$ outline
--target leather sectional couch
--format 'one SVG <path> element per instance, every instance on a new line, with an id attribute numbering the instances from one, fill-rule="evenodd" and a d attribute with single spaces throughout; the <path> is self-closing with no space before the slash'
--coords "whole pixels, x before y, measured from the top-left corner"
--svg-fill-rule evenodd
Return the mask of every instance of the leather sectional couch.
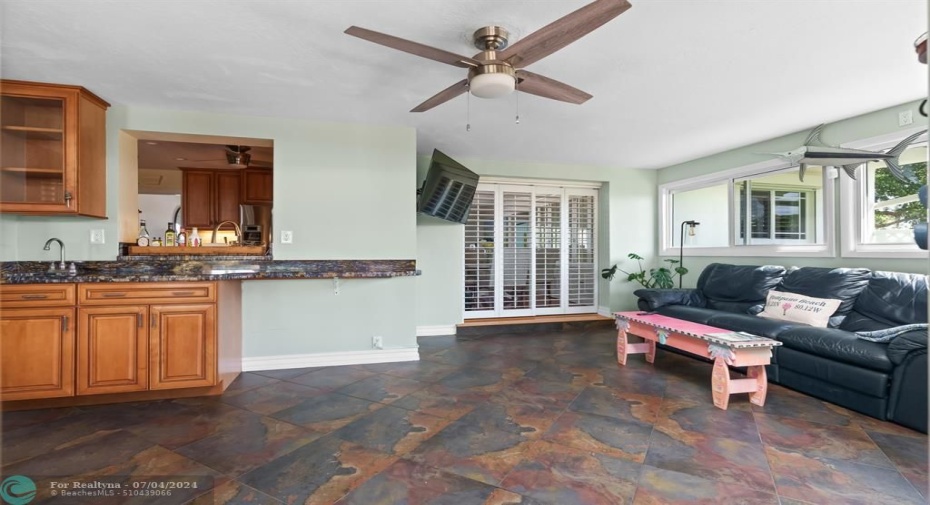
<path id="1" fill-rule="evenodd" d="M 864 340 L 855 332 L 869 332 L 927 322 L 927 279 L 926 275 L 875 271 L 861 268 L 827 268 L 807 267 L 787 269 L 780 266 L 751 266 L 714 263 L 707 266 L 701 274 L 694 289 L 641 289 L 637 291 L 639 309 L 734 331 L 743 331 L 779 340 L 784 345 L 774 348 L 772 364 L 767 367 L 768 380 L 882 420 L 888 420 L 926 433 L 928 416 L 927 327 L 904 332 L 885 343 Z M 766 302 L 766 295 L 771 289 L 819 298 L 840 299 L 841 303 L 825 328 L 788 321 L 757 317 Z"/>

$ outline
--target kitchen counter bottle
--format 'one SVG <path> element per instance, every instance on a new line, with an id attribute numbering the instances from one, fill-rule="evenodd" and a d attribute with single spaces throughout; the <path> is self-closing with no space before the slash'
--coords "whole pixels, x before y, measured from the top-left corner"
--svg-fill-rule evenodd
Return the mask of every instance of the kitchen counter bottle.
<path id="1" fill-rule="evenodd" d="M 176 233 L 174 229 L 174 223 L 169 222 L 164 237 L 164 246 L 169 247 L 173 247 L 176 245 L 175 241 L 176 237 Z"/>
<path id="2" fill-rule="evenodd" d="M 142 246 L 150 246 L 151 238 L 147 229 L 145 220 L 140 220 L 140 226 L 139 233 L 137 239 L 137 245 Z"/>
<path id="3" fill-rule="evenodd" d="M 187 235 L 184 228 L 182 226 L 178 232 L 177 236 L 176 241 L 178 247 L 185 247 L 187 244 Z"/>
<path id="4" fill-rule="evenodd" d="M 199 235 L 197 226 L 193 228 L 188 238 L 189 246 L 193 247 L 197 247 L 201 246 L 201 239 Z"/>

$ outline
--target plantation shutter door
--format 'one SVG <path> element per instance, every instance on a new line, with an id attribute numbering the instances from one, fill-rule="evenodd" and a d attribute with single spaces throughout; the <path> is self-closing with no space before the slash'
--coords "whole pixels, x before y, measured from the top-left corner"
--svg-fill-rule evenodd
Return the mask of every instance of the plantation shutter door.
<path id="1" fill-rule="evenodd" d="M 464 272 L 465 291 L 464 296 L 464 308 L 466 317 L 492 317 L 496 316 L 495 303 L 496 296 L 495 281 L 495 224 L 496 220 L 495 203 L 496 191 L 492 189 L 477 192 L 472 203 L 464 229 L 465 237 Z"/>
<path id="2" fill-rule="evenodd" d="M 499 306 L 506 316 L 532 315 L 531 293 L 532 275 L 532 188 L 525 188 L 502 186 L 502 193 L 500 221 L 501 221 L 501 277 L 500 290 L 501 302 Z"/>
<path id="3" fill-rule="evenodd" d="M 596 248 L 596 194 L 595 190 L 567 189 L 567 233 L 568 237 L 567 250 L 567 313 L 596 312 L 597 299 L 596 270 L 597 263 Z"/>
<path id="4" fill-rule="evenodd" d="M 558 188 L 537 188 L 534 204 L 534 212 L 536 236 L 535 253 L 535 314 L 555 314 L 562 313 L 562 281 L 563 219 L 562 190 Z"/>

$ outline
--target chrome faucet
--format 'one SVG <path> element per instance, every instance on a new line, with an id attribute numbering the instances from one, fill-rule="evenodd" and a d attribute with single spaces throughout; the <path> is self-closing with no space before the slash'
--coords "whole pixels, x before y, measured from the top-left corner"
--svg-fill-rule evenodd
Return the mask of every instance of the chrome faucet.
<path id="1" fill-rule="evenodd" d="M 66 269 L 65 258 L 65 246 L 63 242 L 59 239 L 53 237 L 46 242 L 42 250 L 49 251 L 50 249 L 50 244 L 53 242 L 57 242 L 60 247 L 60 261 L 58 265 L 60 269 Z"/>
<path id="2" fill-rule="evenodd" d="M 241 243 L 242 237 L 242 233 L 238 223 L 228 220 L 219 223 L 213 230 L 211 238 L 211 243 L 216 243 L 216 235 L 220 227 L 228 223 L 233 225 L 235 230 L 236 236 L 236 244 Z"/>

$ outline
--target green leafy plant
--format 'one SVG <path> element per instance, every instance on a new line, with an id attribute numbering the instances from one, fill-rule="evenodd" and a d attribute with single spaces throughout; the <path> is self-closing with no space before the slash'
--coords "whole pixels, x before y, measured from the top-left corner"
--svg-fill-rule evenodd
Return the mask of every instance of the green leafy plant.
<path id="1" fill-rule="evenodd" d="M 657 288 L 666 289 L 675 287 L 675 278 L 682 276 L 688 273 L 688 269 L 678 265 L 679 261 L 675 259 L 666 259 L 662 262 L 668 263 L 669 267 L 663 266 L 656 268 L 652 268 L 647 271 L 643 268 L 642 262 L 645 258 L 635 253 L 631 253 L 626 256 L 630 259 L 637 261 L 639 271 L 629 272 L 620 268 L 618 263 L 601 271 L 602 278 L 612 280 L 618 271 L 627 275 L 626 281 L 637 282 L 646 288 Z"/>

